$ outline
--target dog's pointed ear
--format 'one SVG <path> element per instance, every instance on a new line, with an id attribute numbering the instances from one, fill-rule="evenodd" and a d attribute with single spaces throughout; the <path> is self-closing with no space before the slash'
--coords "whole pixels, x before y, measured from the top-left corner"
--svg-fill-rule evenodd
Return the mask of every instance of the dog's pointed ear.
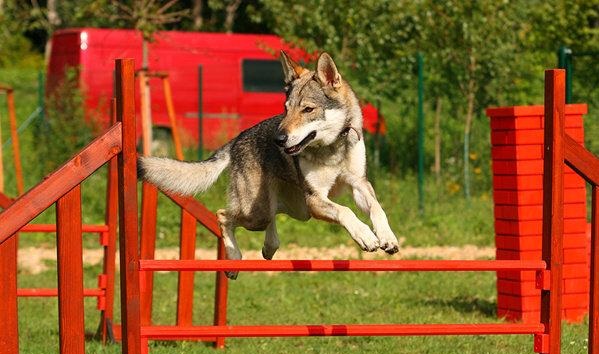
<path id="1" fill-rule="evenodd" d="M 330 86 L 334 89 L 340 88 L 341 84 L 341 77 L 333 60 L 330 55 L 324 52 L 319 56 L 317 63 L 317 77 L 320 82 L 323 86 Z"/>
<path id="2" fill-rule="evenodd" d="M 299 77 L 306 69 L 291 59 L 285 52 L 286 51 L 280 50 L 280 60 L 282 65 L 284 76 L 284 80 L 287 85 Z"/>

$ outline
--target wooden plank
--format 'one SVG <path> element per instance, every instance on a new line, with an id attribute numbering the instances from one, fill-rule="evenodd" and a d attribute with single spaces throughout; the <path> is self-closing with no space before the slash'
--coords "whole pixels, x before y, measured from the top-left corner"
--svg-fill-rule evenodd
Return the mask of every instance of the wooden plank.
<path id="1" fill-rule="evenodd" d="M 204 337 L 216 336 L 239 337 L 298 337 L 321 336 L 410 336 L 463 335 L 496 335 L 519 334 L 535 334 L 543 331 L 543 325 L 538 323 L 529 324 L 501 323 L 467 324 L 390 324 L 324 324 L 302 325 L 250 325 L 228 326 L 197 326 L 189 327 L 167 326 L 143 327 L 142 332 L 143 338 L 151 338 L 158 337 L 162 339 Z"/>
<path id="2" fill-rule="evenodd" d="M 3 155 L 2 131 L 2 125 L 0 124 L 0 193 L 4 193 L 5 192 L 4 171 L 3 159 L 1 158 Z M 0 117 L 0 122 L 1 124 L 1 115 Z"/>
<path id="3" fill-rule="evenodd" d="M 599 354 L 599 187 L 593 184 L 592 191 L 591 242 L 591 255 L 590 296 L 589 319 L 589 331 L 588 354 Z"/>
<path id="4" fill-rule="evenodd" d="M 496 271 L 522 271 L 526 270 L 533 271 L 546 269 L 546 262 L 539 260 L 398 260 L 394 259 L 376 260 L 257 260 L 233 260 L 220 259 L 216 260 L 140 260 L 140 270 L 145 271 L 201 271 L 205 272 L 214 271 L 275 271 L 287 272 L 308 271 L 360 272 L 369 271 L 420 272 L 440 272 L 444 271 L 465 272 Z"/>
<path id="5" fill-rule="evenodd" d="M 140 235 L 141 239 L 140 244 L 140 259 L 149 259 L 151 260 L 155 258 L 156 226 L 157 222 L 157 189 L 154 185 L 144 182 L 142 185 L 142 198 Z M 152 317 L 153 291 L 153 274 L 142 274 L 140 282 L 141 325 L 150 325 Z"/>
<path id="6" fill-rule="evenodd" d="M 94 140 L 70 160 L 14 202 L 12 206 L 0 214 L 0 244 L 54 203 L 62 196 L 79 184 L 111 158 L 121 151 L 121 123 L 111 127 L 111 128 L 101 136 Z"/>
<path id="7" fill-rule="evenodd" d="M 225 326 L 227 323 L 227 311 L 228 289 L 228 279 L 226 276 L 224 271 L 218 271 L 216 274 L 215 297 L 214 310 L 214 320 L 213 322 L 215 326 Z M 223 238 L 221 236 L 218 240 L 217 257 L 218 260 L 226 260 L 226 251 Z M 214 344 L 215 348 L 225 348 L 225 337 L 216 337 Z"/>
<path id="8" fill-rule="evenodd" d="M 168 75 L 164 77 L 163 76 L 162 80 L 164 96 L 166 104 L 169 121 L 171 128 L 171 133 L 175 150 L 175 154 L 176 158 L 180 160 L 184 160 L 184 156 L 178 127 L 173 103 L 172 96 L 170 81 Z"/>
<path id="9" fill-rule="evenodd" d="M 151 156 L 152 132 L 152 125 L 151 110 L 150 93 L 149 82 L 147 74 L 145 70 L 138 71 L 140 93 L 141 115 L 142 137 L 142 152 L 144 156 Z"/>
<path id="10" fill-rule="evenodd" d="M 565 70 L 546 70 L 545 75 L 545 141 L 544 170 L 543 227 L 542 256 L 550 272 L 550 279 L 549 290 L 541 290 L 541 321 L 545 327 L 544 333 L 548 338 L 549 345 L 545 348 L 541 348 L 541 353 L 559 354 L 561 346 L 562 297 L 563 235 L 564 152 L 565 82 Z"/>
<path id="11" fill-rule="evenodd" d="M 221 234 L 216 215 L 213 213 L 202 204 L 196 200 L 190 197 L 186 197 L 163 191 L 162 192 L 166 195 L 175 203 L 195 217 L 198 222 L 199 222 L 217 237 L 222 237 Z"/>
<path id="12" fill-rule="evenodd" d="M 16 181 L 18 195 L 22 195 L 24 192 L 24 186 L 23 177 L 20 154 L 20 146 L 18 134 L 17 129 L 16 114 L 14 100 L 14 91 L 11 90 L 7 92 L 7 100 L 9 119 L 11 139 L 12 139 L 12 145 L 13 157 Z"/>
<path id="13" fill-rule="evenodd" d="M 193 302 L 194 280 L 194 272 L 179 272 L 178 277 L 177 317 L 177 325 L 182 326 L 192 326 Z M 180 243 L 180 260 L 191 260 L 195 259 L 196 236 L 196 219 L 186 211 L 182 209 L 181 214 Z"/>
<path id="14" fill-rule="evenodd" d="M 10 354 L 19 354 L 17 292 L 17 241 L 16 234 L 0 245 L 0 312 L 2 319 L 0 322 L 0 347 L 3 353 Z"/>
<path id="15" fill-rule="evenodd" d="M 134 83 L 134 59 L 116 59 L 116 81 L 117 119 L 122 125 L 122 151 L 118 156 L 119 204 L 119 238 L 121 278 L 120 276 L 121 300 L 122 336 L 122 354 L 137 354 L 141 353 L 140 330 L 139 263 L 137 205 L 136 137 Z"/>
<path id="16" fill-rule="evenodd" d="M 599 185 L 599 159 L 582 145 L 576 142 L 569 136 L 565 134 L 564 141 L 564 151 L 566 163 L 590 184 Z"/>
<path id="17" fill-rule="evenodd" d="M 118 162 L 116 157 L 113 157 L 108 164 L 107 181 L 106 202 L 105 223 L 108 227 L 107 236 L 107 243 L 104 247 L 104 254 L 103 273 L 106 277 L 105 304 L 105 308 L 101 315 L 101 332 L 103 344 L 108 340 L 109 333 L 113 333 L 111 328 L 114 316 L 115 277 L 116 246 L 118 215 Z M 111 124 L 116 124 L 116 101 L 112 98 L 111 105 Z"/>
<path id="18" fill-rule="evenodd" d="M 84 313 L 83 278 L 82 243 L 81 190 L 79 184 L 56 202 L 57 246 L 58 290 L 59 328 L 60 353 L 67 354 L 85 354 Z"/>

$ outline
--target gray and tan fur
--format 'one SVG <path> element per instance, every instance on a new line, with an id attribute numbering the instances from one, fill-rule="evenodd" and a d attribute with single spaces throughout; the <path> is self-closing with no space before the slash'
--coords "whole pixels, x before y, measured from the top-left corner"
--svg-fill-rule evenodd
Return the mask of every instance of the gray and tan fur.
<path id="1" fill-rule="evenodd" d="M 185 195 L 193 195 L 209 188 L 225 168 L 231 169 L 227 208 L 218 210 L 217 215 L 229 259 L 242 259 L 234 234 L 235 229 L 240 226 L 253 231 L 266 231 L 262 252 L 265 259 L 272 259 L 280 244 L 274 219 L 277 213 L 284 213 L 296 219 L 305 221 L 313 217 L 344 226 L 352 238 L 363 250 L 371 252 L 380 248 L 391 254 L 398 252 L 398 242 L 366 176 L 365 146 L 362 137 L 362 115 L 358 100 L 347 82 L 342 79 L 331 57 L 324 52 L 319 58 L 315 72 L 305 69 L 281 52 L 287 94 L 285 113 L 266 120 L 244 131 L 213 154 L 209 159 L 199 162 L 186 162 L 154 157 L 143 157 L 139 159 L 140 177 L 164 190 Z M 349 208 L 334 202 L 329 198 L 345 186 L 349 187 L 359 208 L 370 216 L 374 230 L 358 219 Z M 228 272 L 228 277 L 237 278 L 237 272 Z"/>

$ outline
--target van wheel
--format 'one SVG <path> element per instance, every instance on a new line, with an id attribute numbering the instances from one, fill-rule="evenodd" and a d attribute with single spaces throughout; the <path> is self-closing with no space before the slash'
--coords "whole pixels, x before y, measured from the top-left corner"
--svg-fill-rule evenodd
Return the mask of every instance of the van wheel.
<path id="1" fill-rule="evenodd" d="M 153 156 L 166 157 L 174 157 L 174 148 L 170 129 L 164 128 L 153 128 L 152 132 L 153 138 L 151 147 Z"/>

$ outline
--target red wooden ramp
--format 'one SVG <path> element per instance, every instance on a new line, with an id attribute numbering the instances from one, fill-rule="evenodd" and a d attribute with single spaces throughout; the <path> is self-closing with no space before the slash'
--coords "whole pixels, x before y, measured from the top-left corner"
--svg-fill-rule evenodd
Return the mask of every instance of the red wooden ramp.
<path id="1" fill-rule="evenodd" d="M 80 184 L 95 171 L 118 155 L 120 174 L 127 174 L 134 178 L 119 182 L 121 199 L 124 193 L 124 187 L 131 189 L 135 200 L 135 139 L 134 118 L 131 108 L 125 109 L 121 106 L 119 121 L 43 181 L 7 207 L 5 197 L 0 199 L 6 208 L 0 215 L 0 309 L 3 319 L 0 323 L 0 345 L 3 353 L 14 354 L 19 353 L 16 274 L 16 233 L 24 227 L 35 217 L 55 203 L 56 207 L 57 222 L 56 226 L 58 255 L 58 286 L 56 290 L 59 306 L 59 329 L 60 353 L 85 353 L 83 297 L 94 293 L 83 289 L 81 234 L 84 230 L 81 219 L 81 207 Z M 119 88 L 117 95 L 125 106 L 134 104 L 132 99 L 123 99 L 125 90 L 132 90 L 133 66 L 132 60 L 119 60 L 118 65 Z M 135 222 L 137 211 L 131 200 L 121 202 L 121 219 Z M 123 278 L 128 279 L 135 271 L 124 266 Z M 53 291 L 46 289 L 39 292 L 45 295 L 53 295 Z M 24 295 L 39 295 L 30 290 L 20 293 Z M 37 226 L 38 229 L 54 229 L 54 226 Z M 139 348 L 139 336 L 131 342 Z M 110 198 L 116 197 L 116 189 L 113 189 Z M 129 331 L 139 334 L 139 327 L 133 329 Z M 129 307 L 125 305 L 124 311 L 131 311 Z M 129 171 L 123 171 L 126 165 Z M 116 208 L 110 211 L 114 215 Z M 110 163 L 115 167 L 115 162 Z"/>

